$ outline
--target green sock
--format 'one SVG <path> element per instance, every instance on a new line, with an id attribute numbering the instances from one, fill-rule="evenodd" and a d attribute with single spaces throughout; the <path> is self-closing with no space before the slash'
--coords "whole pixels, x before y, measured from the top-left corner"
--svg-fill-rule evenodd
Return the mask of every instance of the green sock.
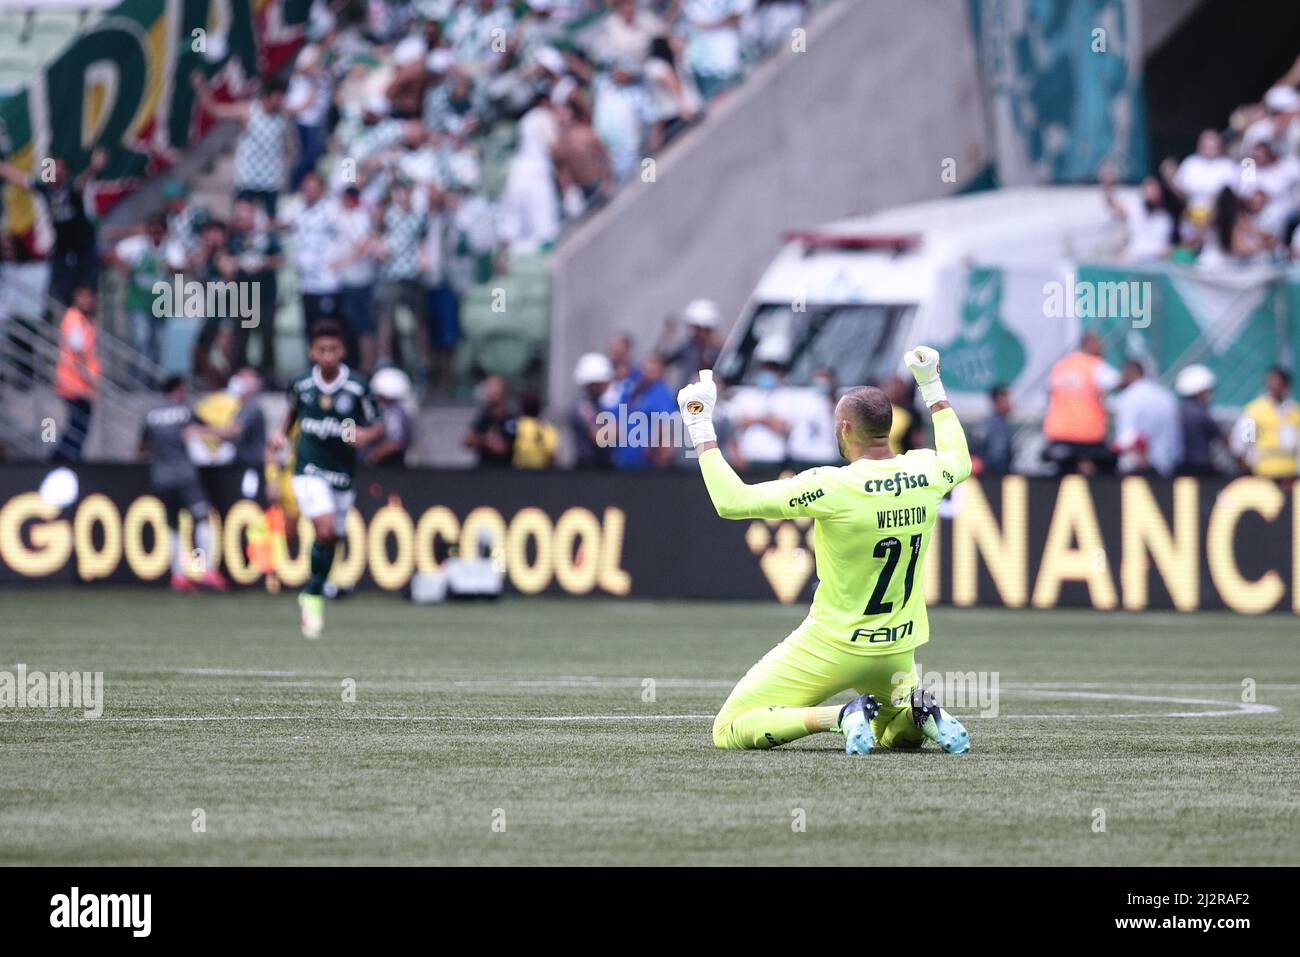
<path id="1" fill-rule="evenodd" d="M 313 543 L 310 555 L 310 575 L 303 593 L 311 595 L 321 595 L 335 555 L 336 544 L 325 545 L 318 543 Z"/>

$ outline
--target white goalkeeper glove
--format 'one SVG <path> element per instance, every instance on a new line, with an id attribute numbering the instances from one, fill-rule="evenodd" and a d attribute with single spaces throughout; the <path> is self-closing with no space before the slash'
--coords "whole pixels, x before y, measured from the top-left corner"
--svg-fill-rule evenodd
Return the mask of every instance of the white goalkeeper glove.
<path id="1" fill-rule="evenodd" d="M 946 401 L 946 394 L 939 375 L 940 356 L 936 350 L 927 346 L 916 346 L 906 352 L 904 358 L 906 364 L 917 382 L 923 401 L 927 407 L 941 401 Z"/>
<path id="2" fill-rule="evenodd" d="M 717 437 L 712 421 L 712 414 L 718 396 L 711 370 L 700 370 L 699 381 L 688 385 L 681 389 L 678 394 L 678 402 L 683 420 L 694 447 L 698 448 L 703 442 L 717 442 Z"/>

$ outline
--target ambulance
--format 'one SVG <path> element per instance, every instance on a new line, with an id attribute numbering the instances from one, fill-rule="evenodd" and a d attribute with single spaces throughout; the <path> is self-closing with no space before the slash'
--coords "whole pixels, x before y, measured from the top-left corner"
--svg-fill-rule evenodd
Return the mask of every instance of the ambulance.
<path id="1" fill-rule="evenodd" d="M 839 386 L 881 382 L 901 370 L 900 357 L 908 346 L 922 342 L 938 347 L 979 330 L 961 327 L 962 313 L 978 314 L 962 307 L 963 282 L 982 267 L 995 267 L 1008 284 L 1019 280 L 1026 294 L 999 307 L 1018 310 L 1017 347 L 1038 360 L 1018 364 L 1013 392 L 1041 388 L 1044 369 L 1070 346 L 1078 328 L 1067 319 L 1057 323 L 1041 318 L 1041 286 L 1053 276 L 1067 282 L 1072 262 L 1115 258 L 1123 246 L 1124 228 L 1104 202 L 1101 190 L 1088 185 L 1004 189 L 966 194 L 909 205 L 786 234 L 784 246 L 760 279 L 728 336 L 716 369 L 729 385 L 754 384 L 764 363 L 777 361 L 786 367 L 786 385 L 808 385 L 818 369 L 829 369 Z M 995 362 L 1002 339 L 991 338 L 982 359 L 980 348 L 962 350 L 963 361 Z M 954 407 L 983 411 L 983 395 L 953 396 Z M 1024 314 L 1038 311 L 1040 317 L 1027 320 Z"/>

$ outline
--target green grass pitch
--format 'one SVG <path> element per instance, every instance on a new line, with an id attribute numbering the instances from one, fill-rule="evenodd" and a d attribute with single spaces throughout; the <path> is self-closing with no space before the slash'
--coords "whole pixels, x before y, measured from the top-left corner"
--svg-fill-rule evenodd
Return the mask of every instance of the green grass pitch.
<path id="1" fill-rule="evenodd" d="M 0 863 L 69 864 L 908 864 L 1294 864 L 1300 861 L 1300 628 L 1293 617 L 935 609 L 932 642 L 917 656 L 927 671 L 997 671 L 1002 693 L 998 717 L 968 716 L 973 753 L 883 753 L 849 760 L 837 735 L 820 735 L 772 752 L 717 752 L 711 745 L 709 718 L 744 669 L 797 625 L 804 609 L 774 605 L 509 599 L 497 604 L 415 607 L 389 596 L 361 596 L 330 606 L 323 640 L 300 639 L 291 595 L 175 597 L 155 590 L 88 588 L 0 592 L 0 667 L 105 672 L 105 718 L 88 721 L 64 711 L 0 710 Z M 1255 710 L 1241 709 L 1244 679 L 1257 681 Z M 355 681 L 356 702 L 343 702 L 344 680 Z M 194 831 L 194 809 L 202 809 L 207 829 Z M 654 701 L 643 701 L 646 678 L 654 681 Z"/>

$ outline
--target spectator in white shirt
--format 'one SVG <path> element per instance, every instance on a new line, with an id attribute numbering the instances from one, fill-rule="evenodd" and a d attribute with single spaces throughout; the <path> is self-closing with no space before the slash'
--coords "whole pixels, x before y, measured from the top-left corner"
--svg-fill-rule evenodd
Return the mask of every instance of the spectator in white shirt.
<path id="1" fill-rule="evenodd" d="M 647 56 L 651 41 L 666 30 L 660 18 L 649 11 L 639 9 L 637 0 L 612 0 L 610 14 L 603 20 L 600 31 L 594 35 L 590 44 L 590 52 L 596 60 L 607 63 L 626 61 L 641 61 Z"/>
<path id="2" fill-rule="evenodd" d="M 299 52 L 286 94 L 285 109 L 293 117 L 298 137 L 298 156 L 290 176 L 290 191 L 297 191 L 304 175 L 314 168 L 325 150 L 327 135 L 326 123 L 332 102 L 332 85 L 330 75 L 324 66 L 320 47 L 310 43 Z"/>
<path id="3" fill-rule="evenodd" d="M 519 149 L 510 162 L 504 190 L 498 210 L 501 231 L 512 253 L 534 254 L 550 246 L 558 238 L 561 222 L 560 206 L 551 153 L 559 133 L 559 126 L 546 96 L 541 96 L 531 110 L 523 116 L 518 127 Z"/>
<path id="4" fill-rule="evenodd" d="M 1173 474 L 1182 458 L 1182 428 L 1177 400 L 1171 392 L 1146 375 L 1143 365 L 1135 360 L 1128 360 L 1124 365 L 1121 382 L 1122 386 L 1113 403 L 1115 434 L 1115 450 L 1119 457 L 1118 468 L 1122 474 L 1155 473 L 1166 477 Z"/>
<path id="5" fill-rule="evenodd" d="M 1212 207 L 1221 189 L 1226 186 L 1234 187 L 1238 180 L 1238 169 L 1233 160 L 1223 155 L 1222 137 L 1216 130 L 1206 129 L 1199 136 L 1196 152 L 1184 159 L 1170 179 L 1173 186 L 1182 193 L 1191 208 L 1206 211 Z"/>
<path id="6" fill-rule="evenodd" d="M 761 364 L 752 384 L 737 387 L 726 409 L 736 431 L 736 442 L 744 459 L 757 466 L 776 466 L 784 463 L 787 458 L 787 440 L 792 429 L 788 411 L 801 398 L 784 384 L 789 353 L 788 344 L 775 337 L 768 336 L 755 348 L 754 358 Z"/>
<path id="7" fill-rule="evenodd" d="M 637 171 L 639 162 L 643 156 L 643 138 L 651 111 L 650 100 L 642 84 L 640 61 L 620 62 L 606 73 L 597 74 L 593 82 L 593 127 L 607 150 L 615 180 L 620 183 L 630 180 Z"/>
<path id="8" fill-rule="evenodd" d="M 688 43 L 686 51 L 687 61 L 695 76 L 700 90 L 705 99 L 709 100 L 737 84 L 742 78 L 743 65 L 741 55 L 740 28 L 744 18 L 753 8 L 754 0 L 683 0 L 682 17 L 686 24 Z"/>
<path id="9" fill-rule="evenodd" d="M 321 318 L 337 316 L 340 285 L 338 272 L 333 264 L 339 257 L 339 232 L 335 220 L 336 206 L 326 199 L 322 177 L 313 169 L 304 174 L 301 184 L 301 204 L 284 215 L 284 224 L 289 228 L 292 242 L 292 258 L 302 305 L 304 327 L 307 331 Z"/>
<path id="10" fill-rule="evenodd" d="M 1263 142 L 1271 143 L 1279 156 L 1294 155 L 1300 143 L 1300 95 L 1294 87 L 1280 84 L 1269 89 L 1262 100 L 1266 114 L 1249 125 L 1242 137 L 1242 152 L 1248 156 L 1257 144 Z"/>
<path id="11" fill-rule="evenodd" d="M 657 37 L 651 44 L 651 53 L 644 66 L 644 81 L 650 104 L 650 117 L 652 124 L 648 135 L 647 150 L 652 154 L 657 152 L 696 119 L 703 109 L 703 102 L 690 71 L 680 68 L 682 46 L 676 37 Z"/>
<path id="12" fill-rule="evenodd" d="M 1260 141 L 1254 145 L 1249 158 L 1251 162 L 1243 164 L 1240 182 L 1237 191 L 1242 198 L 1247 200 L 1262 192 L 1265 204 L 1256 212 L 1256 222 L 1262 231 L 1275 238 L 1284 238 L 1289 223 L 1297 208 L 1297 189 L 1300 185 L 1300 161 L 1291 155 L 1280 159 L 1272 142 Z"/>
<path id="13" fill-rule="evenodd" d="M 429 358 L 428 385 L 432 390 L 447 391 L 451 388 L 453 368 L 453 353 L 460 336 L 459 319 L 460 299 L 451 274 L 448 246 L 455 242 L 453 197 L 430 186 L 428 192 L 428 218 L 425 240 L 420 251 L 420 268 L 427 295 Z"/>
<path id="14" fill-rule="evenodd" d="M 376 356 L 376 324 L 373 312 L 373 296 L 377 265 L 376 253 L 378 242 L 372 212 L 361 204 L 360 191 L 351 185 L 343 193 L 336 207 L 336 220 L 340 239 L 338 255 L 334 262 L 341 284 L 340 301 L 350 340 L 349 347 L 355 342 L 355 352 L 352 356 L 363 373 L 368 376 L 373 372 Z"/>
<path id="15" fill-rule="evenodd" d="M 1138 196 L 1127 195 L 1122 198 L 1115 193 L 1113 175 L 1102 180 L 1105 201 L 1116 216 L 1126 222 L 1127 238 L 1123 256 L 1129 262 L 1153 262 L 1165 259 L 1171 250 L 1175 226 L 1174 219 L 1164 204 L 1163 188 L 1154 176 L 1143 178 Z"/>

